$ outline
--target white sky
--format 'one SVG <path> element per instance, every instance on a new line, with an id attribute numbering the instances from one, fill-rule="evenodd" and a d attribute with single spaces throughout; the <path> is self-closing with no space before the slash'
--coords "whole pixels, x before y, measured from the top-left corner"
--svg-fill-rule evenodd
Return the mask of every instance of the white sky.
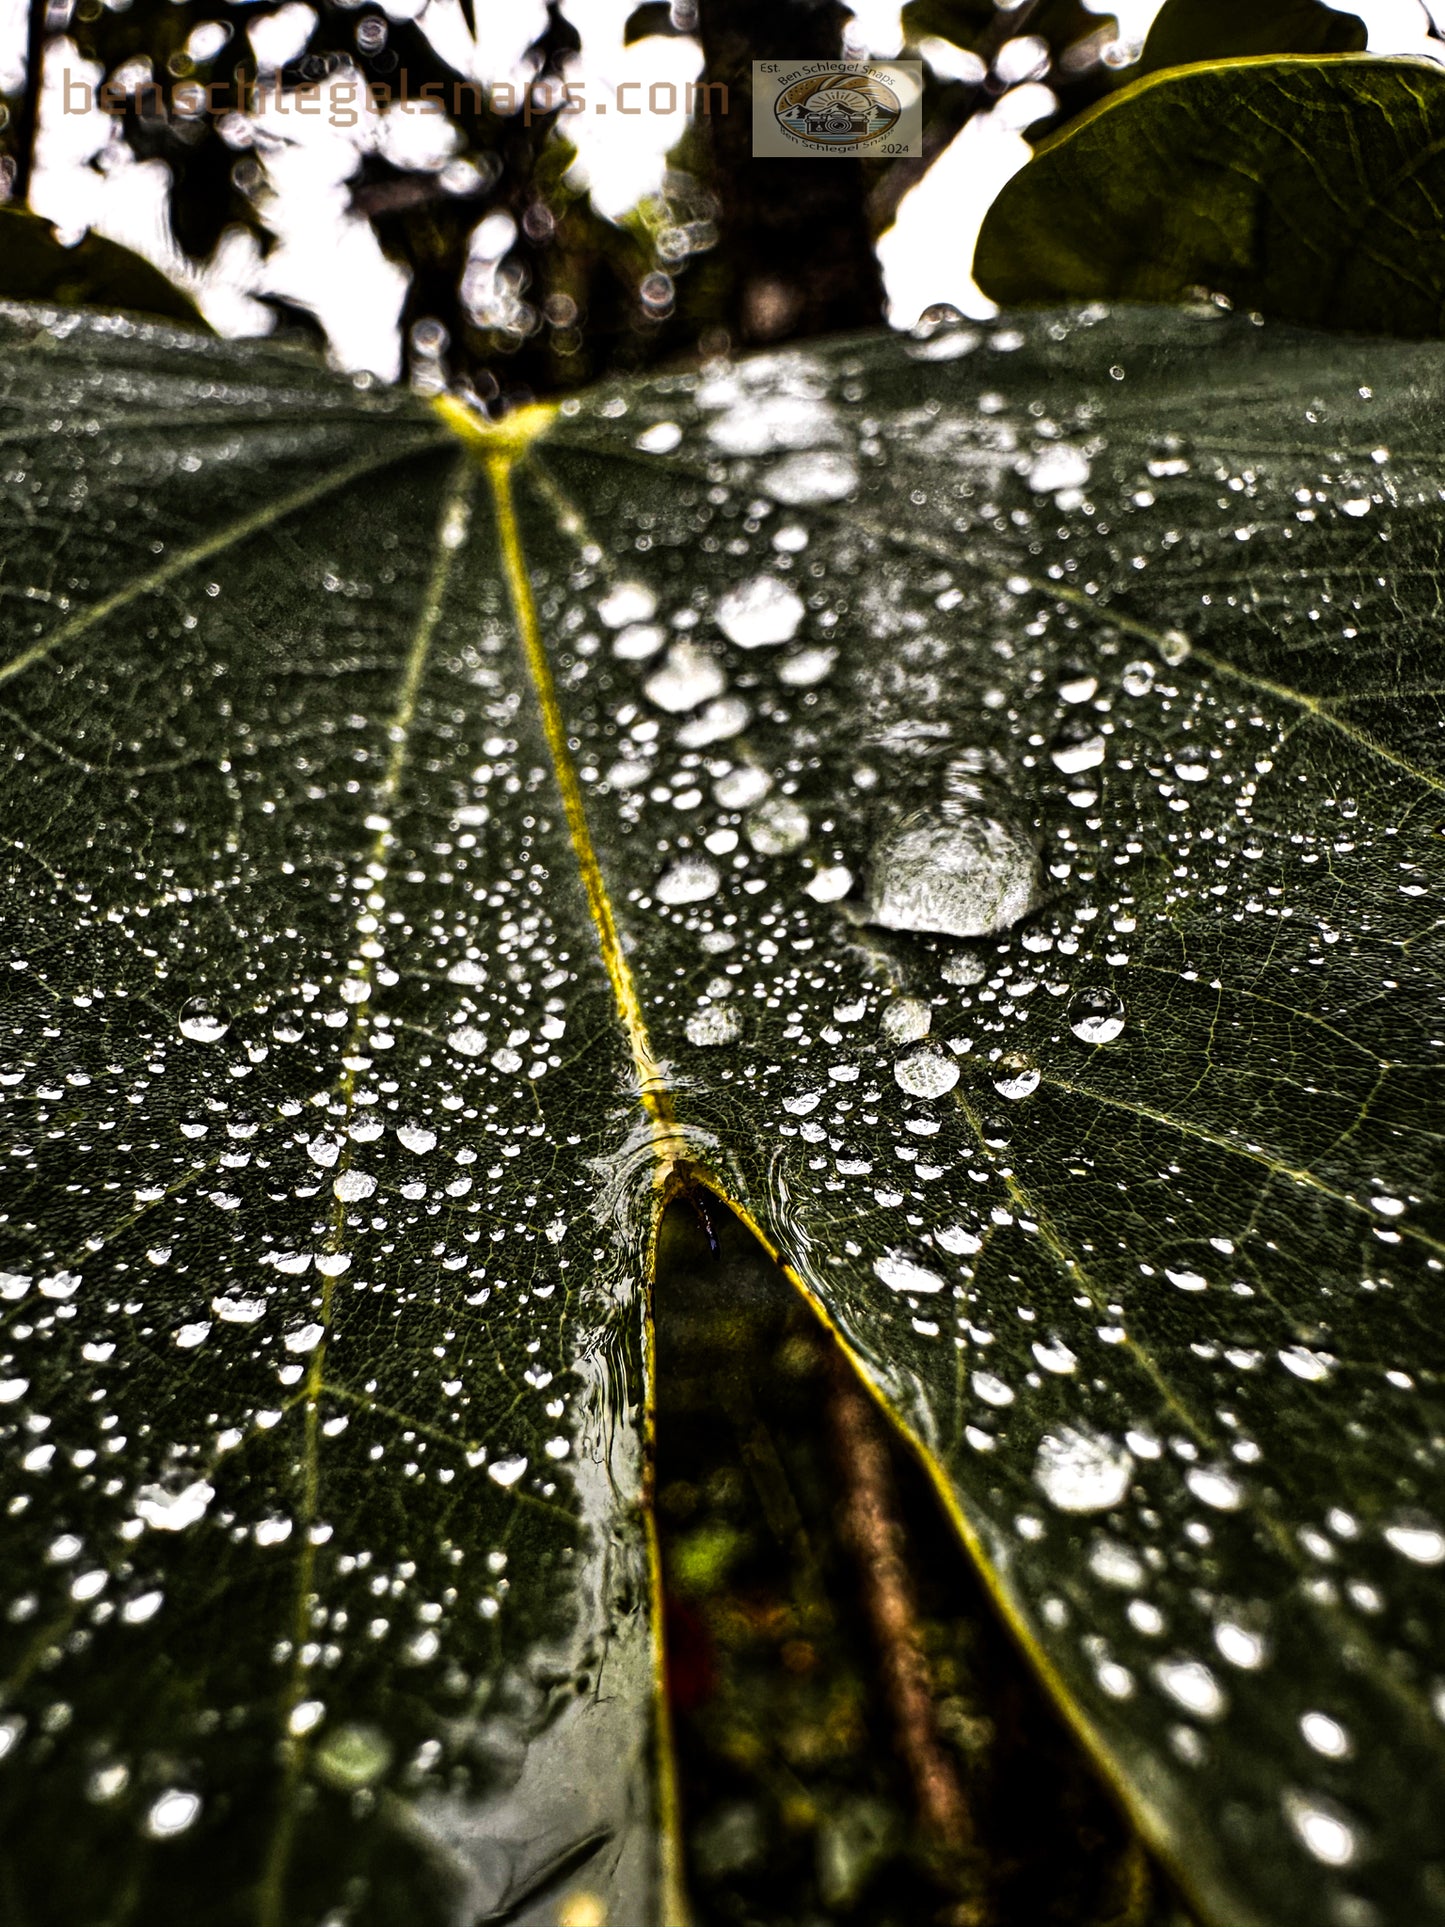
<path id="1" fill-rule="evenodd" d="M 165 166 L 135 160 L 105 113 L 58 112 L 61 73 L 98 82 L 69 41 L 51 43 L 32 203 L 74 239 L 91 227 L 143 253 L 187 286 L 214 327 L 228 335 L 264 332 L 272 318 L 256 294 L 279 293 L 317 313 L 337 365 L 395 379 L 402 367 L 397 322 L 405 292 L 404 274 L 384 257 L 366 220 L 349 213 L 346 183 L 367 151 L 443 172 L 454 140 L 443 116 L 394 106 L 383 113 L 359 102 L 355 127 L 335 127 L 325 111 L 307 120 L 265 106 L 242 135 L 266 173 L 261 216 L 278 241 L 265 261 L 249 236 L 233 232 L 201 274 L 184 263 L 168 233 Z M 684 88 L 701 71 L 701 51 L 692 37 L 652 37 L 626 48 L 622 33 L 636 0 L 571 0 L 584 48 L 567 75 L 587 88 L 588 111 L 570 120 L 578 157 L 568 180 L 589 190 L 598 212 L 615 221 L 661 187 L 668 151 L 682 135 Z M 901 205 L 879 248 L 892 323 L 907 328 L 927 306 L 944 301 L 974 316 L 993 311 L 967 272 L 977 231 L 992 198 L 1030 156 L 1024 131 L 1054 105 L 1048 87 L 1027 80 L 973 118 Z M 479 37 L 468 34 L 459 0 L 382 0 L 392 19 L 418 17 L 439 53 L 462 75 L 489 83 L 522 81 L 524 52 L 545 28 L 545 0 L 512 0 L 477 7 Z M 1428 23 L 1423 0 L 1352 0 L 1351 9 L 1366 19 L 1375 53 L 1423 53 Z M 852 47 L 885 58 L 901 49 L 900 0 L 853 0 Z M 250 29 L 259 60 L 280 62 L 302 52 L 315 16 L 300 0 L 291 0 L 279 15 Z M 14 87 L 23 68 L 25 0 L 0 0 L 0 90 Z M 1090 10 L 1118 18 L 1121 40 L 1137 49 L 1163 0 L 1085 0 Z M 674 112 L 619 113 L 618 87 L 640 82 L 642 100 L 655 83 L 671 84 Z M 1445 27 L 1445 0 L 1428 0 L 1431 12 Z"/>

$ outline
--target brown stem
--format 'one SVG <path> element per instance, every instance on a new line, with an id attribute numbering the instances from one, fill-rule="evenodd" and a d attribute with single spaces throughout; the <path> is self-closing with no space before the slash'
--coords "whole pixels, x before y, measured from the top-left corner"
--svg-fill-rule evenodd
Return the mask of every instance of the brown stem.
<path id="1" fill-rule="evenodd" d="M 957 1771 L 939 1739 L 926 1657 L 923 1650 L 887 1438 L 870 1402 L 841 1353 L 833 1355 L 827 1412 L 841 1480 L 840 1528 L 860 1567 L 864 1607 L 881 1660 L 884 1688 L 901 1753 L 911 1777 L 918 1809 L 928 1830 L 939 1843 L 957 1848 L 973 1843 L 973 1821 Z"/>

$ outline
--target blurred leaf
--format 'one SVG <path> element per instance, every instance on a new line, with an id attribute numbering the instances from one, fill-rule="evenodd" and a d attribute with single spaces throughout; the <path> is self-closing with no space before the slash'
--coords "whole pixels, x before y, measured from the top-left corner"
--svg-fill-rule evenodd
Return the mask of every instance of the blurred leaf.
<path id="1" fill-rule="evenodd" d="M 1167 0 L 1149 32 L 1136 74 L 1140 76 L 1163 68 L 1191 63 L 1273 55 L 1314 55 L 1364 52 L 1368 35 L 1364 22 L 1351 13 L 1338 11 L 1319 0 Z"/>
<path id="2" fill-rule="evenodd" d="M 197 309 L 178 287 L 141 256 L 91 231 L 73 248 L 61 245 L 50 222 L 23 210 L 0 208 L 0 300 L 21 302 L 50 301 L 62 304 L 115 309 L 182 322 L 201 330 L 206 326 Z"/>
<path id="3" fill-rule="evenodd" d="M 276 351 L 8 317 L 3 342 L 7 762 L 0 813 L 9 845 L 4 1387 L 13 1473 L 0 1891 L 27 1927 L 104 1917 L 118 1891 L 137 1920 L 393 1923 L 555 1917 L 559 1887 L 600 1893 L 627 1927 L 674 1927 L 658 1891 L 647 1556 L 641 1521 L 645 1280 L 659 1191 L 696 1166 L 765 1231 L 926 1457 L 1012 1626 L 1145 1832 L 1216 1927 L 1368 1918 L 1439 1927 L 1441 1426 L 1440 802 L 1445 783 L 1436 664 L 1441 359 L 1436 348 L 1314 341 L 1223 319 L 1141 311 L 828 346 L 592 394 L 467 436 L 479 473 L 410 396 L 360 392 Z"/>
<path id="4" fill-rule="evenodd" d="M 1289 59 L 1199 67 L 1150 77 L 1130 87 L 1044 144 L 1030 164 L 1008 182 L 985 218 L 974 261 L 979 284 L 999 303 L 1046 303 L 1066 298 L 1178 301 L 1202 292 L 1223 294 L 1237 306 L 1316 326 L 1411 336 L 1437 336 L 1445 323 L 1445 234 L 1437 215 L 1445 193 L 1445 73 L 1430 63 L 1345 58 Z"/>

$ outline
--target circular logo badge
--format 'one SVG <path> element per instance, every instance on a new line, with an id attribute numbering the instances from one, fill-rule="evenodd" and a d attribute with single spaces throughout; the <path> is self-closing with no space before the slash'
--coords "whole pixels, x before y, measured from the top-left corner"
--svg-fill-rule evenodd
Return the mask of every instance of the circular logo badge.
<path id="1" fill-rule="evenodd" d="M 887 135 L 897 124 L 903 105 L 889 84 L 871 74 L 842 71 L 805 77 L 782 91 L 774 103 L 774 116 L 787 134 L 809 145 L 825 149 L 862 148 Z"/>

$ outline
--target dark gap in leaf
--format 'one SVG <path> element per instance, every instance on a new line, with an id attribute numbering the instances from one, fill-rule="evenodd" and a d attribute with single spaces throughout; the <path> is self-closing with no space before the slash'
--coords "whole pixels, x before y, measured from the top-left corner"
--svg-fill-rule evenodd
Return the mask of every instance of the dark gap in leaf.
<path id="1" fill-rule="evenodd" d="M 698 1927 L 817 1927 L 836 1920 L 885 1927 L 1188 1927 L 1188 1920 L 1005 1631 L 921 1466 L 873 1409 L 832 1337 L 745 1226 L 712 1193 L 685 1182 L 662 1219 L 655 1290 L 657 1513 L 662 1558 L 669 1686 L 688 1885 Z M 921 1817 L 916 1758 L 905 1759 L 887 1671 L 899 1653 L 880 1648 L 876 1565 L 858 1557 L 859 1501 L 882 1513 L 906 1574 L 934 1744 L 967 1812 L 963 1835 L 941 1838 Z"/>

